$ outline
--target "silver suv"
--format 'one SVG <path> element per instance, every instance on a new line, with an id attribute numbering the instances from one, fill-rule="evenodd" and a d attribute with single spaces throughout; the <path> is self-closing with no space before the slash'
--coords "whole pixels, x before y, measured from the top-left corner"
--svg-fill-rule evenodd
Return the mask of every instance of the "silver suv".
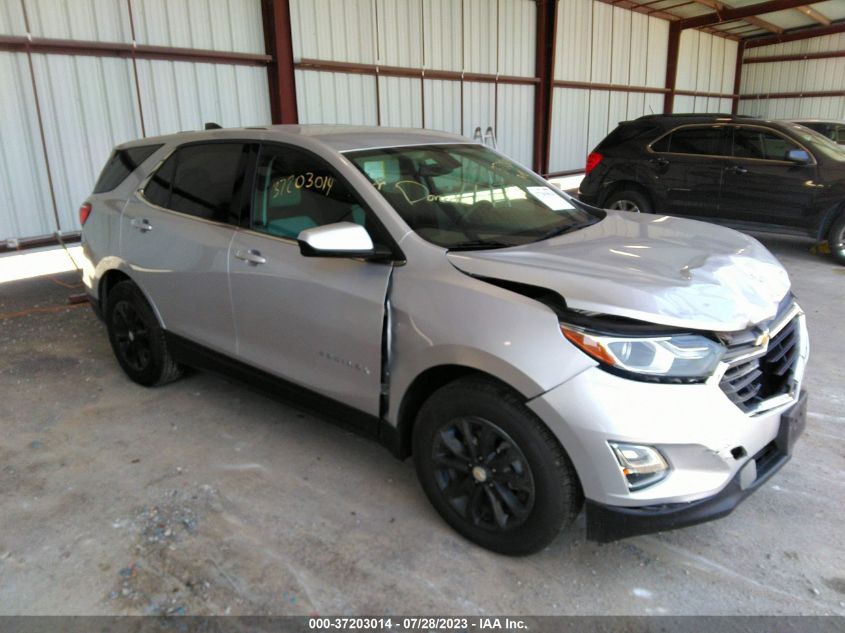
<path id="1" fill-rule="evenodd" d="M 527 554 L 548 545 L 586 504 L 587 536 L 600 541 L 689 525 L 725 515 L 785 464 L 806 421 L 806 397 L 801 385 L 809 350 L 804 317 L 794 300 L 785 270 L 759 242 L 733 230 L 673 217 L 597 210 L 573 199 L 505 156 L 459 136 L 429 131 L 364 127 L 276 126 L 179 134 L 131 142 L 117 147 L 82 211 L 85 282 L 92 304 L 105 321 L 117 361 L 132 380 L 149 387 L 176 379 L 185 365 L 228 373 L 316 409 L 378 438 L 400 459 L 412 455 L 424 492 L 444 519 L 466 539 L 506 554 Z"/>

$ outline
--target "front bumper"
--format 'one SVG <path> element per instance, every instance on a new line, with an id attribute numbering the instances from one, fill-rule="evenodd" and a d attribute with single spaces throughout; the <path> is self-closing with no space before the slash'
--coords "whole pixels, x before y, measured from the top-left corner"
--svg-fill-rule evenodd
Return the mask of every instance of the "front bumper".
<path id="1" fill-rule="evenodd" d="M 782 417 L 777 437 L 751 458 L 720 492 L 710 497 L 693 502 L 640 507 L 630 507 L 605 505 L 588 499 L 586 503 L 587 529 L 587 539 L 600 542 L 608 542 L 632 536 L 680 528 L 720 518 L 730 513 L 748 496 L 758 489 L 790 459 L 795 440 L 802 434 L 806 424 L 807 395 L 804 391 L 798 400 Z"/>
<path id="2" fill-rule="evenodd" d="M 726 514 L 754 489 L 757 473 L 749 479 L 748 472 L 763 455 L 768 458 L 767 469 L 760 469 L 759 480 L 777 470 L 789 458 L 779 439 L 785 422 L 804 400 L 799 396 L 809 350 L 804 316 L 799 316 L 799 354 L 794 370 L 793 397 L 782 397 L 770 408 L 746 413 L 727 396 L 715 378 L 705 383 L 688 385 L 640 382 L 609 373 L 595 366 L 527 403 L 558 438 L 576 468 L 587 503 L 589 521 L 594 527 L 606 522 L 609 528 L 591 527 L 591 534 L 599 540 L 690 525 Z M 650 446 L 659 451 L 671 469 L 665 479 L 639 490 L 630 490 L 608 441 Z M 741 482 L 739 493 L 733 490 Z"/>

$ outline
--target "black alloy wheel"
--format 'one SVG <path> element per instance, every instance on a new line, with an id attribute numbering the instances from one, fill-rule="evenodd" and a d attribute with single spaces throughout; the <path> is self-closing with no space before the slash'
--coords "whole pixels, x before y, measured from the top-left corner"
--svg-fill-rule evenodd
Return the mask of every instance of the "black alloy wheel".
<path id="1" fill-rule="evenodd" d="M 533 509 L 535 494 L 534 480 L 527 460 L 521 450 L 503 430 L 491 422 L 477 417 L 458 419 L 445 424 L 437 430 L 432 450 L 435 478 L 441 494 L 456 512 L 474 525 L 488 530 L 503 531 L 511 530 L 523 524 Z"/>
<path id="2" fill-rule="evenodd" d="M 182 368 L 174 359 L 168 346 L 165 334 L 152 308 L 141 290 L 131 281 L 118 282 L 107 292 L 104 309 L 104 317 L 113 351 L 118 362 L 126 374 L 134 381 L 145 386 L 159 385 L 176 380 L 182 373 Z"/>
<path id="3" fill-rule="evenodd" d="M 483 376 L 468 375 L 442 386 L 429 396 L 418 411 L 412 434 L 412 451 L 416 470 L 424 492 L 441 517 L 455 530 L 473 543 L 502 554 L 525 555 L 541 550 L 552 542 L 564 526 L 571 524 L 583 504 L 583 493 L 574 466 L 558 440 L 546 425 L 527 407 L 523 398 L 505 384 Z"/>
<path id="4" fill-rule="evenodd" d="M 124 362 L 134 371 L 143 372 L 150 364 L 152 357 L 151 343 L 148 329 L 135 307 L 128 300 L 122 300 L 115 304 L 112 315 L 112 326 L 114 330 L 114 337 L 118 353 Z"/>

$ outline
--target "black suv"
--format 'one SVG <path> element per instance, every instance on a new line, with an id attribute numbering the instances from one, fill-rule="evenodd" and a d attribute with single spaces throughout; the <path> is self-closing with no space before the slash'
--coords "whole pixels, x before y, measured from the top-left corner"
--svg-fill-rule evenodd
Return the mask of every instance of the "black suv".
<path id="1" fill-rule="evenodd" d="M 668 213 L 745 228 L 808 235 L 818 240 L 828 239 L 832 253 L 839 263 L 845 264 L 845 150 L 818 133 L 792 122 L 762 120 L 732 115 L 651 115 L 619 124 L 588 156 L 585 177 L 580 186 L 579 198 L 590 205 L 619 210 Z"/>

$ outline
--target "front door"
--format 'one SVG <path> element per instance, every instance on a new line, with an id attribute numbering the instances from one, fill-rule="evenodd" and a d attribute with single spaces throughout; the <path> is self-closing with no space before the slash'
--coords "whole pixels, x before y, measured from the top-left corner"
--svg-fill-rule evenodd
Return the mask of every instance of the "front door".
<path id="1" fill-rule="evenodd" d="M 230 279 L 239 358 L 249 364 L 374 416 L 379 414 L 382 360 L 382 335 L 391 265 L 354 259 L 307 257 L 301 255 L 296 238 L 303 229 L 339 222 L 355 222 L 366 227 L 377 244 L 383 229 L 333 168 L 316 156 L 299 148 L 267 143 L 261 149 L 256 170 L 249 225 L 237 232 L 229 254 Z"/>
<path id="2" fill-rule="evenodd" d="M 809 154 L 812 164 L 802 164 L 787 160 L 788 151 L 805 149 L 790 139 L 768 128 L 753 126 L 739 126 L 733 130 L 732 159 L 725 167 L 725 175 L 720 206 L 720 217 L 727 221 L 734 220 L 783 226 L 806 227 L 805 214 L 812 206 L 818 187 L 815 183 L 817 167 Z"/>

